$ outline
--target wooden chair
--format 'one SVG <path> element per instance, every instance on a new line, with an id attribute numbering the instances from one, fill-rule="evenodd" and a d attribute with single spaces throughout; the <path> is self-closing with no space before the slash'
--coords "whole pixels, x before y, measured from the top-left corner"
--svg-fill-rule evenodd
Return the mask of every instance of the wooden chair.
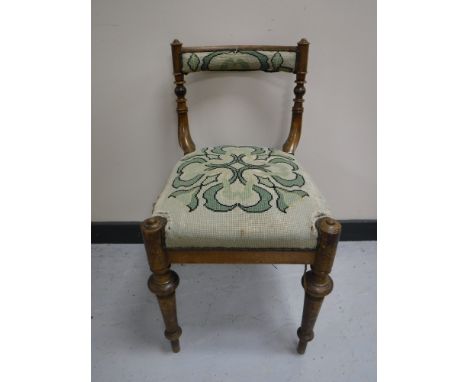
<path id="1" fill-rule="evenodd" d="M 177 320 L 175 291 L 179 283 L 179 276 L 169 267 L 174 263 L 261 264 L 305 264 L 305 270 L 301 281 L 305 294 L 302 322 L 297 332 L 299 339 L 297 350 L 301 355 L 305 352 L 307 344 L 314 336 L 313 328 L 325 296 L 332 291 L 333 283 L 330 275 L 341 230 L 341 224 L 331 217 L 324 201 L 314 184 L 293 155 L 300 139 L 307 67 L 309 43 L 304 38 L 295 46 L 240 46 L 184 47 L 177 39 L 171 44 L 178 118 L 178 137 L 184 156 L 176 165 L 167 185 L 158 199 L 152 217 L 144 221 L 141 226 L 151 274 L 148 282 L 149 288 L 157 297 L 165 325 L 165 336 L 171 343 L 173 352 L 180 352 L 179 339 L 182 332 Z M 247 146 L 220 146 L 196 150 L 189 131 L 184 75 L 195 71 L 228 71 L 257 70 L 268 72 L 290 72 L 296 75 L 295 96 L 289 135 L 281 150 Z"/>

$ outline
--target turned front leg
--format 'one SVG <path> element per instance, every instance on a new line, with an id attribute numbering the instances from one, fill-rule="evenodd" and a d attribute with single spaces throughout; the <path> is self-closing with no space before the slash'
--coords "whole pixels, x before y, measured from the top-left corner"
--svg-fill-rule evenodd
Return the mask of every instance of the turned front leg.
<path id="1" fill-rule="evenodd" d="M 170 265 L 165 246 L 165 227 L 167 220 L 161 217 L 152 217 L 144 221 L 141 225 L 142 232 L 149 264 L 152 274 L 148 281 L 148 287 L 157 297 L 159 305 L 165 325 L 165 336 L 171 343 L 172 350 L 176 353 L 180 351 L 179 337 L 181 336 L 182 331 L 178 323 L 177 318 L 175 292 L 179 282 L 179 277 L 174 271 L 170 270 Z"/>
<path id="2" fill-rule="evenodd" d="M 331 218 L 327 217 L 317 221 L 316 226 L 318 230 L 318 239 L 317 252 L 315 260 L 311 270 L 305 273 L 302 279 L 302 284 L 305 291 L 304 305 L 301 326 L 297 332 L 299 339 L 297 350 L 298 354 L 304 354 L 307 346 L 307 343 L 313 339 L 314 335 L 313 329 L 319 313 L 324 297 L 331 293 L 333 286 L 333 282 L 329 274 L 332 268 L 338 242 L 341 231 L 341 226 L 339 222 Z"/>

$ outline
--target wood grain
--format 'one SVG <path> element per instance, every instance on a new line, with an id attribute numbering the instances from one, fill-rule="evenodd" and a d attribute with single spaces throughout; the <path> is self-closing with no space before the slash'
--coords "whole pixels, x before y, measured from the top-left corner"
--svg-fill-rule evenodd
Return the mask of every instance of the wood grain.
<path id="1" fill-rule="evenodd" d="M 291 46 L 269 45 L 224 45 L 222 46 L 202 46 L 186 47 L 182 47 L 181 52 L 184 53 L 210 52 L 215 51 L 237 51 L 244 50 L 267 51 L 274 51 L 297 52 L 297 46 Z"/>
<path id="2" fill-rule="evenodd" d="M 305 250 L 285 249 L 281 250 L 271 249 L 261 249 L 257 250 L 253 249 L 201 248 L 169 248 L 167 249 L 171 263 L 199 263 L 222 264 L 312 264 L 316 255 L 314 250 Z"/>
<path id="3" fill-rule="evenodd" d="M 282 148 L 284 152 L 294 154 L 300 140 L 302 127 L 303 105 L 304 100 L 303 97 L 306 91 L 305 87 L 308 59 L 308 52 L 309 44 L 307 40 L 301 39 L 298 44 L 298 50 L 296 58 L 296 65 L 295 69 L 296 77 L 296 85 L 294 89 L 295 98 L 294 99 L 294 104 L 292 110 L 292 117 L 289 135 Z"/>

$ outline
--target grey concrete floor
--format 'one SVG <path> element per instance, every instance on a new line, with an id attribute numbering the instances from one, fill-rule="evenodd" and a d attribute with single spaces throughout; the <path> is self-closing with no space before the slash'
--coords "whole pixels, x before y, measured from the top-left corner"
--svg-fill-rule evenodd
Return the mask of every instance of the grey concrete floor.
<path id="1" fill-rule="evenodd" d="M 363 382 L 376 380 L 376 242 L 345 242 L 340 244 L 332 275 L 336 288 L 325 300 L 316 325 L 314 341 L 310 343 L 304 356 L 297 355 L 295 349 L 297 343 L 296 330 L 300 323 L 303 301 L 303 288 L 299 285 L 304 266 L 295 265 L 174 265 L 173 269 L 179 274 L 181 281 L 177 293 L 179 323 L 183 330 L 180 353 L 174 354 L 163 334 L 163 324 L 156 300 L 146 287 L 146 281 L 149 275 L 143 245 L 92 245 L 92 377 L 94 382 L 147 381 L 302 381 L 327 382 L 340 381 Z"/>

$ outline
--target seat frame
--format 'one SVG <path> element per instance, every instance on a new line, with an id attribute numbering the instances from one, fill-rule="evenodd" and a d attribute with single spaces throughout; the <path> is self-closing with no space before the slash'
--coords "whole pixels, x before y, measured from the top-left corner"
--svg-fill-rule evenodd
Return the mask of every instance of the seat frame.
<path id="1" fill-rule="evenodd" d="M 297 330 L 299 341 L 297 348 L 298 354 L 304 354 L 307 344 L 314 336 L 313 329 L 321 307 L 323 300 L 333 289 L 333 282 L 330 276 L 341 231 L 341 223 L 330 217 L 322 217 L 315 222 L 318 235 L 317 246 L 313 249 L 291 249 L 215 248 L 167 248 L 165 241 L 165 228 L 168 220 L 160 216 L 153 216 L 142 223 L 141 228 L 150 269 L 152 273 L 148 281 L 148 287 L 157 297 L 165 326 L 165 337 L 170 341 L 173 352 L 180 352 L 179 340 L 182 330 L 178 324 L 175 294 L 179 281 L 178 275 L 170 268 L 172 264 L 180 263 L 229 264 L 302 264 L 310 266 L 310 270 L 304 272 L 301 282 L 305 292 L 301 326 Z M 281 51 L 296 52 L 294 100 L 291 125 L 288 137 L 282 148 L 284 152 L 294 154 L 301 134 L 303 107 L 309 43 L 305 39 L 301 39 L 296 46 L 273 46 L 251 45 L 201 47 L 183 47 L 177 39 L 171 44 L 175 82 L 175 93 L 177 98 L 178 130 L 179 144 L 185 155 L 196 150 L 190 134 L 188 120 L 188 110 L 185 96 L 186 92 L 184 77 L 182 70 L 182 54 L 191 52 L 256 50 L 263 51 Z"/>

